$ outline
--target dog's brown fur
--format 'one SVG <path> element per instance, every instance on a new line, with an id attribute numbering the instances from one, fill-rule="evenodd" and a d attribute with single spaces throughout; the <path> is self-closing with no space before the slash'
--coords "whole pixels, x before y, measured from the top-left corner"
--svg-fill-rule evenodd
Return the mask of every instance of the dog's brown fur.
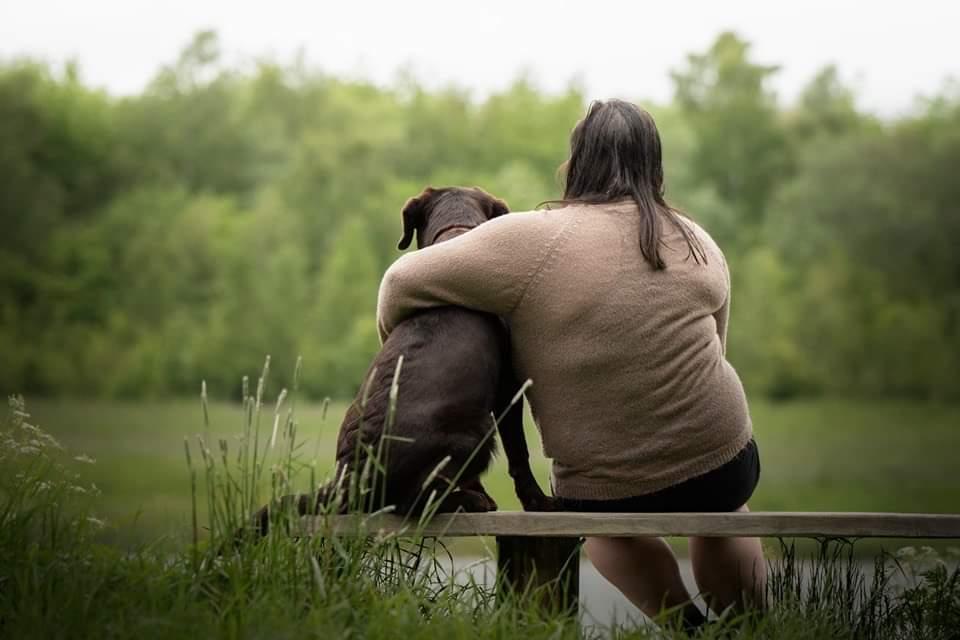
<path id="1" fill-rule="evenodd" d="M 422 512 L 431 493 L 441 499 L 437 511 L 491 511 L 498 507 L 480 483 L 480 475 L 489 467 L 495 449 L 492 414 L 501 415 L 520 386 L 510 366 L 509 338 L 504 323 L 495 316 L 458 307 L 442 307 L 423 311 L 400 323 L 386 340 L 367 373 L 367 381 L 347 411 L 340 428 L 336 453 L 337 467 L 345 476 L 339 487 L 344 493 L 353 483 L 353 504 L 341 494 L 341 511 L 348 507 L 371 511 L 392 504 L 400 514 Z M 428 188 L 403 207 L 403 235 L 398 248 L 405 249 L 416 234 L 419 248 L 450 238 L 509 211 L 505 203 L 477 188 L 454 187 L 439 189 Z M 525 510 L 552 510 L 554 500 L 544 494 L 531 471 L 523 429 L 521 399 L 497 425 L 517 494 Z M 298 513 L 316 512 L 322 503 L 333 499 L 334 485 L 327 485 L 314 496 L 296 496 Z M 404 358 L 398 380 L 398 400 L 388 438 L 384 439 L 390 404 L 390 391 L 399 356 Z M 265 506 L 257 516 L 260 533 L 265 533 L 270 514 Z M 379 453 L 386 470 L 386 478 L 369 459 Z M 434 471 L 448 455 L 451 460 L 438 472 Z M 357 501 L 357 489 L 362 489 L 364 497 Z"/>

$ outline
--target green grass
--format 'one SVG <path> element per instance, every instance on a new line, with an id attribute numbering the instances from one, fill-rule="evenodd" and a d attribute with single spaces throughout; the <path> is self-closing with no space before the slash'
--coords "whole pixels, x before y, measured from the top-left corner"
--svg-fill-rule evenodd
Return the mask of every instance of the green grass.
<path id="1" fill-rule="evenodd" d="M 130 551 L 97 543 L 94 535 L 100 524 L 88 512 L 109 498 L 89 491 L 87 472 L 103 466 L 88 467 L 34 426 L 37 422 L 16 402 L 6 422 L 0 422 L 0 638 L 166 638 L 189 637 L 256 638 L 516 638 L 542 639 L 611 637 L 617 640 L 687 638 L 669 612 L 663 612 L 652 626 L 581 629 L 571 613 L 542 608 L 535 594 L 520 594 L 500 600 L 493 597 L 494 590 L 460 573 L 460 580 L 444 571 L 437 541 L 411 537 L 332 536 L 322 530 L 307 539 L 293 539 L 278 524 L 294 514 L 272 510 L 272 533 L 262 540 L 233 545 L 238 525 L 248 521 L 248 489 L 236 500 L 238 488 L 261 468 L 280 485 L 276 493 L 287 493 L 302 480 L 285 474 L 311 451 L 293 448 L 295 430 L 281 429 L 277 447 L 265 447 L 270 420 L 257 438 L 247 436 L 245 444 L 260 443 L 259 456 L 229 456 L 226 461 L 203 464 L 194 445 L 191 469 L 218 509 L 210 524 L 210 543 L 176 545 L 167 550 L 151 544 Z M 960 622 L 960 569 L 952 568 L 932 549 L 879 560 L 871 577 L 847 544 L 824 546 L 814 564 L 804 567 L 789 547 L 782 558 L 771 563 L 765 609 L 736 616 L 729 612 L 695 636 L 701 640 L 760 639 L 952 640 Z M 121 439 L 105 427 L 98 437 L 103 448 L 122 452 Z M 153 430 L 136 448 L 128 437 L 126 450 L 141 455 L 157 446 Z M 182 482 L 180 491 L 189 505 L 202 497 Z M 136 468 L 126 464 L 113 471 L 119 482 Z M 227 407 L 214 407 L 214 417 L 233 412 Z M 172 465 L 176 454 L 163 448 Z M 126 412 L 127 425 L 138 414 Z"/>
<path id="2" fill-rule="evenodd" d="M 818 400 L 783 404 L 753 401 L 752 414 L 761 454 L 762 480 L 750 506 L 757 510 L 955 512 L 960 504 L 960 407 L 889 402 L 861 402 L 842 400 Z M 190 503 L 189 482 L 183 451 L 183 440 L 205 430 L 199 399 L 128 404 L 84 401 L 31 401 L 28 406 L 36 421 L 74 451 L 92 456 L 98 461 L 83 472 L 102 489 L 102 512 L 116 526 L 111 535 L 128 540 L 155 540 L 159 535 L 184 536 L 189 524 Z M 318 478 L 332 469 L 334 443 L 345 403 L 332 403 L 325 421 L 320 404 L 297 404 L 298 438 L 304 442 L 302 457 L 311 459 L 316 449 Z M 212 434 L 236 444 L 242 431 L 243 412 L 240 406 L 221 402 L 209 405 Z M 483 481 L 502 509 L 520 509 L 501 456 Z M 549 463 L 539 453 L 539 441 L 533 429 L 527 429 L 534 469 L 543 486 L 547 487 Z M 272 405 L 265 413 L 262 429 L 272 429 Z"/>
<path id="3" fill-rule="evenodd" d="M 956 512 L 960 504 L 960 455 L 960 407 L 896 402 L 823 400 L 791 404 L 753 403 L 752 412 L 761 454 L 762 480 L 751 506 L 758 510 Z"/>

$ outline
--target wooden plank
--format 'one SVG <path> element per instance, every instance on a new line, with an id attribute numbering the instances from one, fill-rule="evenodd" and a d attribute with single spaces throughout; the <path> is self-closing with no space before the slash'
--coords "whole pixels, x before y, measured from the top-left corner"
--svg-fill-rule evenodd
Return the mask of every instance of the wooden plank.
<path id="1" fill-rule="evenodd" d="M 917 538 L 960 538 L 960 514 L 785 512 L 720 513 L 658 513 L 644 514 L 559 512 L 553 513 L 494 512 L 486 513 L 437 514 L 426 526 L 418 527 L 416 521 L 389 514 L 336 516 L 305 518 L 305 534 L 318 531 L 334 532 L 339 535 L 369 535 L 381 532 L 443 537 L 500 536 L 571 537 L 586 536 L 616 537 L 631 536 L 699 536 L 722 537 L 748 536 L 771 537 L 852 537 Z"/>
<path id="2" fill-rule="evenodd" d="M 554 612 L 577 612 L 579 597 L 579 538 L 567 537 L 498 536 L 497 541 L 497 555 L 498 597 L 502 598 L 508 594 L 520 595 L 526 593 L 532 594 L 543 606 Z"/>

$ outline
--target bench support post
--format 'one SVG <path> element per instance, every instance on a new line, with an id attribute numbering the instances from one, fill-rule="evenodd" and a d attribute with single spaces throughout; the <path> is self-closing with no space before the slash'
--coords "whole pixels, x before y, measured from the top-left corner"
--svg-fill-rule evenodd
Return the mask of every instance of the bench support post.
<path id="1" fill-rule="evenodd" d="M 579 597 L 579 559 L 580 539 L 572 537 L 497 536 L 498 559 L 497 564 L 498 578 L 502 589 L 507 589 L 517 594 L 542 588 L 542 604 L 556 611 L 571 611 L 577 614 Z"/>

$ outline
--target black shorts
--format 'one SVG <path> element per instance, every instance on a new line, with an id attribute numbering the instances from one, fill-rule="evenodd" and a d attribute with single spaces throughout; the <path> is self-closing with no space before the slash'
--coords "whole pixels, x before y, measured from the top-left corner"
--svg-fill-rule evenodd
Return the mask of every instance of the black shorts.
<path id="1" fill-rule="evenodd" d="M 755 442 L 752 438 L 747 444 L 731 461 L 712 471 L 658 491 L 649 494 L 613 500 L 586 500 L 558 497 L 562 510 L 586 512 L 637 512 L 641 513 L 674 512 L 732 512 L 745 504 L 752 495 L 759 481 L 760 465 L 758 450 Z"/>

